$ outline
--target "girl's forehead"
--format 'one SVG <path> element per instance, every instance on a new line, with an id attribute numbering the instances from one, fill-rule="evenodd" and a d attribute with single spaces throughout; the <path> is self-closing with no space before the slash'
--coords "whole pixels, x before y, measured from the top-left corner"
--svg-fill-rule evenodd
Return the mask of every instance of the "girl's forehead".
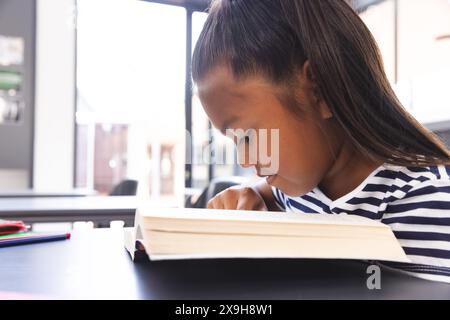
<path id="1" fill-rule="evenodd" d="M 212 93 L 216 94 L 219 93 L 232 96 L 232 97 L 243 98 L 255 92 L 255 90 L 271 90 L 271 85 L 261 76 L 250 76 L 243 79 L 236 79 L 229 67 L 219 66 L 210 71 L 203 79 L 197 82 L 197 88 L 200 96 Z"/>

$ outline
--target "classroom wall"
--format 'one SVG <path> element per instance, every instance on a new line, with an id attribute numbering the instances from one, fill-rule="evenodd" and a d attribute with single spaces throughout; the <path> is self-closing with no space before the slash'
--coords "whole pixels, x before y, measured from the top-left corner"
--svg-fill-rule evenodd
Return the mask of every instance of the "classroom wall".
<path id="1" fill-rule="evenodd" d="M 75 75 L 75 31 L 74 22 L 75 0 L 37 0 L 36 94 L 35 136 L 34 141 L 34 187 L 39 190 L 66 190 L 73 188 L 74 155 Z"/>
<path id="2" fill-rule="evenodd" d="M 23 62 L 21 65 L 2 65 L 0 69 L 7 72 L 17 72 L 21 74 L 23 78 L 22 84 L 14 97 L 23 104 L 23 111 L 18 122 L 14 123 L 0 123 L 0 189 L 17 189 L 26 188 L 31 185 L 32 171 L 33 143 L 33 125 L 34 121 L 33 117 L 34 107 L 34 60 L 35 50 L 34 46 L 35 34 L 35 0 L 0 0 L 0 35 L 14 38 L 18 37 L 22 38 L 24 43 Z"/>

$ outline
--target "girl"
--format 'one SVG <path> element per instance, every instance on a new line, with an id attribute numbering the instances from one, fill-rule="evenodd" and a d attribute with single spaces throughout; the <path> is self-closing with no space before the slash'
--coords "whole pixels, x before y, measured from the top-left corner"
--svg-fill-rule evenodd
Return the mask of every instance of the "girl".
<path id="1" fill-rule="evenodd" d="M 382 221 L 391 227 L 413 264 L 389 264 L 414 275 L 429 279 L 450 282 L 450 152 L 437 137 L 428 131 L 403 108 L 387 80 L 379 50 L 373 37 L 361 19 L 344 0 L 215 0 L 210 9 L 210 13 L 195 50 L 193 60 L 193 79 L 197 85 L 200 98 L 207 114 L 214 126 L 222 130 L 231 129 L 279 129 L 279 169 L 256 186 L 233 188 L 221 193 L 209 202 L 208 207 L 222 209 L 272 210 L 277 209 L 304 214 L 354 214 Z M 244 162 L 242 166 L 254 166 L 260 177 L 265 164 Z M 245 138 L 236 143 L 249 149 L 250 139 Z"/>

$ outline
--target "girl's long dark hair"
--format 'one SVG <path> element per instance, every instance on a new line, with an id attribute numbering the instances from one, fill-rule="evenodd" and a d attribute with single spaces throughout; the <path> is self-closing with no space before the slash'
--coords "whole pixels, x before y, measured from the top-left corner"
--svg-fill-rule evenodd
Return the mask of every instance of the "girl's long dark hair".
<path id="1" fill-rule="evenodd" d="M 192 73 L 194 81 L 199 81 L 213 68 L 222 63 L 228 63 L 236 79 L 252 75 L 263 75 L 275 84 L 292 83 L 306 61 L 310 62 L 310 69 L 316 86 L 316 93 L 329 107 L 338 123 L 357 149 L 368 157 L 395 165 L 410 166 L 450 165 L 450 152 L 439 138 L 424 127 L 403 108 L 387 79 L 379 49 L 371 33 L 358 15 L 345 0 L 214 0 L 211 6 L 209 15 L 194 52 Z"/>

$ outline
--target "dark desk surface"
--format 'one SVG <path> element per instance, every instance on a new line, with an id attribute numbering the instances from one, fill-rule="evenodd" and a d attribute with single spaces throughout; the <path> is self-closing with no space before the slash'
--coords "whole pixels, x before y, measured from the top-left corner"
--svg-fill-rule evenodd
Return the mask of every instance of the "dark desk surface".
<path id="1" fill-rule="evenodd" d="M 26 189 L 22 190 L 0 190 L 0 198 L 31 198 L 54 197 L 76 197 L 93 196 L 98 195 L 95 190 L 85 189 L 74 189 L 66 191 L 41 191 L 33 189 Z"/>
<path id="2" fill-rule="evenodd" d="M 366 284 L 367 277 L 365 264 L 355 261 L 285 260 L 222 260 L 143 262 L 133 264 L 123 246 L 123 231 L 106 229 L 74 233 L 72 240 L 0 249 L 0 292 L 19 292 L 51 298 L 90 299 L 229 299 L 423 299 L 450 299 L 450 285 L 422 280 L 389 271 L 383 269 L 381 280 L 382 289 L 373 291 L 367 289 Z"/>
<path id="3" fill-rule="evenodd" d="M 82 221 L 107 222 L 113 220 L 124 220 L 130 226 L 134 220 L 135 211 L 139 203 L 138 197 L 126 196 L 109 197 L 105 196 L 92 196 L 90 197 L 38 197 L 4 198 L 0 198 L 0 219 L 4 219 L 21 220 L 28 223 L 45 222 L 67 222 Z"/>

